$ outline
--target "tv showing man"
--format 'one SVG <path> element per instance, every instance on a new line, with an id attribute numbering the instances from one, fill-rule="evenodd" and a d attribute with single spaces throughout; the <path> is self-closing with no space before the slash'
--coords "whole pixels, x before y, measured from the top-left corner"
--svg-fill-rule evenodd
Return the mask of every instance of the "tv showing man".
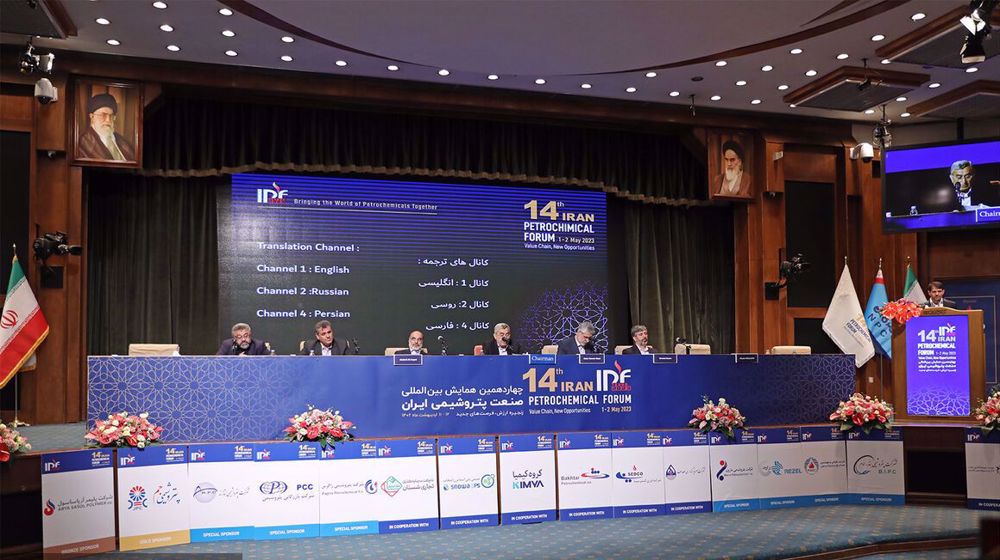
<path id="1" fill-rule="evenodd" d="M 630 331 L 633 340 L 633 344 L 622 351 L 622 354 L 641 354 L 646 355 L 655 353 L 655 349 L 647 344 L 649 335 L 647 327 L 643 325 L 634 325 Z"/>
<path id="2" fill-rule="evenodd" d="M 520 344 L 512 340 L 511 327 L 506 323 L 497 323 L 494 327 L 493 337 L 483 345 L 483 355 L 510 355 L 525 354 L 529 352 Z"/>
<path id="3" fill-rule="evenodd" d="M 232 337 L 222 341 L 216 355 L 267 355 L 271 353 L 266 342 L 253 339 L 251 327 L 245 323 L 238 323 L 233 326 L 231 331 Z"/>
<path id="4" fill-rule="evenodd" d="M 320 320 L 314 327 L 314 340 L 305 342 L 300 351 L 300 355 L 331 356 L 353 354 L 354 352 L 348 340 L 335 337 L 335 332 L 330 322 L 326 320 Z"/>

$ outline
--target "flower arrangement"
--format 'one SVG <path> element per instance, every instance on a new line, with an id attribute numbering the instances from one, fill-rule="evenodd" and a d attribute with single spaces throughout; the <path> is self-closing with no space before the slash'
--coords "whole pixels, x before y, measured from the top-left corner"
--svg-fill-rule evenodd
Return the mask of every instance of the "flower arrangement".
<path id="1" fill-rule="evenodd" d="M 912 318 L 920 316 L 922 312 L 922 308 L 914 302 L 903 298 L 884 304 L 880 311 L 882 316 L 901 325 L 903 325 Z"/>
<path id="2" fill-rule="evenodd" d="M 356 426 L 351 422 L 344 420 L 339 411 L 335 411 L 319 409 L 309 405 L 306 411 L 289 419 L 290 425 L 284 429 L 286 439 L 290 441 L 317 441 L 321 443 L 323 448 L 332 447 L 336 443 L 355 438 L 348 430 Z"/>
<path id="3" fill-rule="evenodd" d="M 31 446 L 27 439 L 16 430 L 0 422 L 0 462 L 8 462 L 13 454 L 22 453 L 31 450 Z"/>
<path id="4" fill-rule="evenodd" d="M 867 434 L 873 429 L 879 429 L 884 430 L 891 427 L 894 417 L 894 413 L 892 405 L 883 400 L 855 392 L 847 401 L 841 401 L 835 411 L 830 415 L 829 419 L 834 422 L 839 423 L 841 431 L 849 431 L 855 428 L 860 428 Z"/>
<path id="5" fill-rule="evenodd" d="M 161 436 L 163 428 L 152 423 L 148 419 L 148 413 L 144 412 L 138 415 L 130 415 L 125 412 L 108 415 L 107 420 L 97 420 L 94 427 L 84 435 L 89 447 L 135 447 L 141 449 L 156 442 Z"/>
<path id="6" fill-rule="evenodd" d="M 981 428 L 984 434 L 989 434 L 995 429 L 1000 430 L 1000 386 L 995 386 L 985 400 L 981 400 L 979 406 L 974 410 L 973 414 L 977 420 L 982 423 Z"/>
<path id="7" fill-rule="evenodd" d="M 689 422 L 689 426 L 697 429 L 704 433 L 713 432 L 721 433 L 730 438 L 734 438 L 734 429 L 744 428 L 746 420 L 738 409 L 730 405 L 725 398 L 718 398 L 718 405 L 703 395 L 703 405 L 692 411 L 693 418 Z"/>

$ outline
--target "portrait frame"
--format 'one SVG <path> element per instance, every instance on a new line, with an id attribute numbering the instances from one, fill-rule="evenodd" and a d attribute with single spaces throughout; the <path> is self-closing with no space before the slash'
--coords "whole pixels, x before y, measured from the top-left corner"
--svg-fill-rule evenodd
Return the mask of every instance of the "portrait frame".
<path id="1" fill-rule="evenodd" d="M 143 92 L 141 83 L 127 81 L 80 77 L 74 81 L 74 102 L 72 136 L 72 164 L 79 165 L 128 168 L 140 168 L 142 163 L 142 138 Z M 109 119 L 112 131 L 104 130 L 105 134 L 113 136 L 114 140 L 112 149 L 100 136 L 95 127 L 107 127 Z M 96 126 L 92 126 L 91 104 L 103 106 L 94 108 Z M 107 95 L 114 99 L 114 104 L 109 103 Z M 109 110 L 114 116 L 108 116 Z"/>
<path id="2" fill-rule="evenodd" d="M 706 140 L 708 152 L 708 193 L 711 200 L 724 200 L 747 201 L 753 198 L 756 186 L 754 179 L 755 145 L 752 133 L 737 131 L 711 130 L 707 132 Z M 742 174 L 730 181 L 726 181 L 726 164 L 723 159 L 727 151 L 731 151 L 731 155 L 741 156 Z M 733 145 L 740 150 L 732 150 Z M 741 149 L 743 154 L 738 154 Z"/>

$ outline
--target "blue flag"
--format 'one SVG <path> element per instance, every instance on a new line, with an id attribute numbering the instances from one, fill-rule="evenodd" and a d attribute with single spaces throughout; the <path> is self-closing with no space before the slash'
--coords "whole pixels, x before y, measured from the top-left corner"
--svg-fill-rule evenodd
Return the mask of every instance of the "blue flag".
<path id="1" fill-rule="evenodd" d="M 892 335 L 892 327 L 891 320 L 885 317 L 880 313 L 881 309 L 888 301 L 882 270 L 879 267 L 865 310 L 865 320 L 877 352 L 891 359 L 892 355 L 891 341 Z"/>

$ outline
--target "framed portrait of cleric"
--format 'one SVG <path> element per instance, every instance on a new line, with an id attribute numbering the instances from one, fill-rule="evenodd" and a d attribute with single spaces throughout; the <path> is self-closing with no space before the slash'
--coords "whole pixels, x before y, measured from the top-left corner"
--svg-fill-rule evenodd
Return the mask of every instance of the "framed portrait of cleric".
<path id="1" fill-rule="evenodd" d="M 750 133 L 727 131 L 709 131 L 707 135 L 709 195 L 711 199 L 748 200 L 752 198 L 754 190 L 753 177 L 754 147 L 753 137 Z"/>
<path id="2" fill-rule="evenodd" d="M 141 85 L 137 83 L 86 78 L 78 78 L 75 83 L 75 97 L 72 151 L 73 164 L 121 167 L 141 167 L 142 93 Z"/>

